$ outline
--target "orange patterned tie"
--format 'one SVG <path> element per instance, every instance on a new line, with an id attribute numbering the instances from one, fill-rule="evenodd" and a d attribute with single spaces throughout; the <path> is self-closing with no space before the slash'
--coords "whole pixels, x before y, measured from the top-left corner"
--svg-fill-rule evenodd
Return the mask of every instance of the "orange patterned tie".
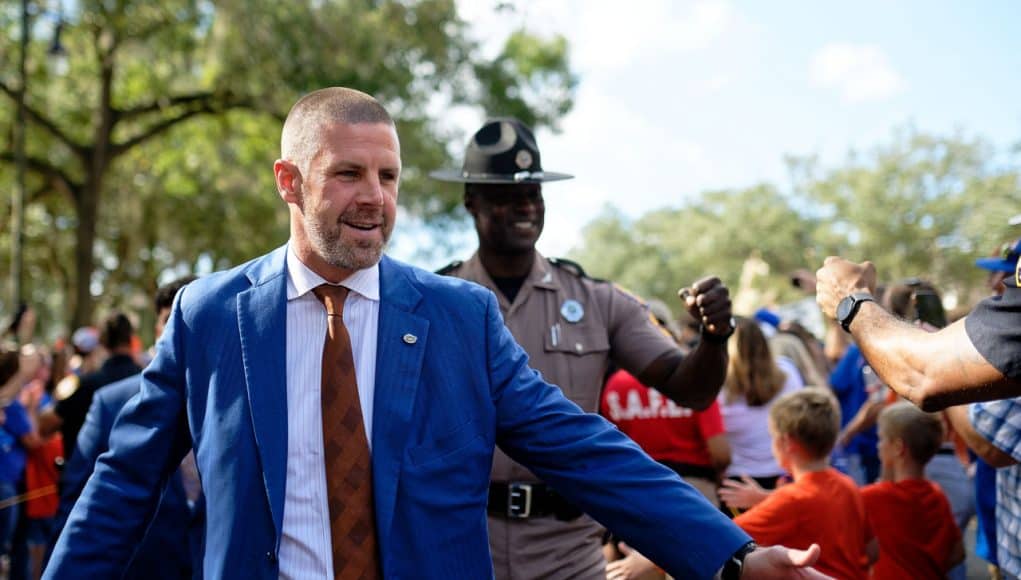
<path id="1" fill-rule="evenodd" d="M 312 290 L 327 310 L 328 324 L 323 353 L 321 396 L 325 469 L 330 517 L 334 575 L 338 579 L 373 579 L 381 576 L 378 558 L 373 496 L 371 459 L 358 392 L 350 337 L 343 320 L 343 306 L 349 290 L 345 287 L 323 284 Z"/>

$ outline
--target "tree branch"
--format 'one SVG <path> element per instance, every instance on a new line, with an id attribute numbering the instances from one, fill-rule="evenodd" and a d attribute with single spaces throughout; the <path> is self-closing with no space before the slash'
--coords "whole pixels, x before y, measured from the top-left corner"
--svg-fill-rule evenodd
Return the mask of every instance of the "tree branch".
<path id="1" fill-rule="evenodd" d="M 119 143 L 111 144 L 111 157 L 116 157 L 137 146 L 165 132 L 180 123 L 192 117 L 203 114 L 210 114 L 238 108 L 252 108 L 251 103 L 244 99 L 232 100 L 228 96 L 222 100 L 212 98 L 204 101 L 195 101 L 201 104 L 185 110 L 154 124 L 133 137 Z"/>
<path id="2" fill-rule="evenodd" d="M 40 126 L 67 146 L 79 156 L 83 154 L 84 150 L 84 146 L 76 142 L 68 135 L 47 118 L 43 114 L 31 107 L 26 102 L 25 110 L 28 117 L 32 122 Z M 18 96 L 18 92 L 0 80 L 0 90 L 9 97 L 16 103 Z"/>
<path id="3" fill-rule="evenodd" d="M 74 199 L 78 196 L 77 192 L 80 186 L 72 180 L 70 176 L 58 168 L 47 161 L 36 157 L 25 157 L 26 167 L 39 174 L 45 179 L 62 183 Z M 4 151 L 0 153 L 0 161 L 11 163 L 15 163 L 15 157 L 12 151 Z"/>
<path id="4" fill-rule="evenodd" d="M 205 91 L 195 93 L 179 95 L 171 97 L 164 97 L 158 98 L 148 103 L 125 109 L 115 109 L 114 113 L 116 120 L 128 120 L 149 113 L 162 111 L 176 106 L 185 105 L 190 105 L 209 106 L 210 101 L 215 98 L 215 94 L 211 92 Z"/>

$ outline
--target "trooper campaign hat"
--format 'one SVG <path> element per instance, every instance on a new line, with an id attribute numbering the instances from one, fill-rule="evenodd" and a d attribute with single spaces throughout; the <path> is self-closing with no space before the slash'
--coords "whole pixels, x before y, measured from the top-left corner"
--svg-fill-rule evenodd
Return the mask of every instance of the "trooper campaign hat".
<path id="1" fill-rule="evenodd" d="M 490 119 L 473 136 L 466 147 L 462 170 L 447 169 L 432 172 L 429 176 L 442 181 L 464 183 L 495 184 L 537 183 L 570 179 L 573 175 L 542 170 L 539 151 L 532 131 L 518 119 L 507 117 Z"/>

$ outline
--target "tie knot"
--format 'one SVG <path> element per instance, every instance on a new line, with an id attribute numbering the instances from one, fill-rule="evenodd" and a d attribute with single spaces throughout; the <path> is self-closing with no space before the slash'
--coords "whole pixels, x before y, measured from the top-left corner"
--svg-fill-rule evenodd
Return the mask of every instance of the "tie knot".
<path id="1" fill-rule="evenodd" d="M 327 284 L 322 284 L 313 289 L 313 292 L 317 298 L 326 308 L 328 315 L 334 315 L 342 317 L 343 313 L 343 306 L 349 291 L 347 287 Z"/>

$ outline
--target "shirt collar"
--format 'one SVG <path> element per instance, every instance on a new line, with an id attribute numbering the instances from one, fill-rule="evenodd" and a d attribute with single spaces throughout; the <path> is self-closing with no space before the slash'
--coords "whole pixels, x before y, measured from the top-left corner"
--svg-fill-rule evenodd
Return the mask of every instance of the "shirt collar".
<path id="1" fill-rule="evenodd" d="M 535 257 L 530 271 L 526 276 L 522 287 L 528 285 L 546 289 L 556 290 L 560 287 L 552 272 L 553 265 L 539 252 L 535 250 Z M 471 279 L 477 281 L 500 295 L 490 275 L 483 265 L 477 251 L 464 265 L 466 275 Z"/>
<path id="2" fill-rule="evenodd" d="M 288 301 L 300 298 L 318 286 L 329 282 L 323 278 L 305 265 L 294 253 L 289 243 L 287 251 L 286 261 L 288 277 L 287 290 L 287 297 Z M 379 285 L 379 267 L 378 262 L 371 267 L 356 271 L 347 278 L 341 281 L 339 285 L 343 286 L 367 299 L 375 301 L 380 301 Z"/>

